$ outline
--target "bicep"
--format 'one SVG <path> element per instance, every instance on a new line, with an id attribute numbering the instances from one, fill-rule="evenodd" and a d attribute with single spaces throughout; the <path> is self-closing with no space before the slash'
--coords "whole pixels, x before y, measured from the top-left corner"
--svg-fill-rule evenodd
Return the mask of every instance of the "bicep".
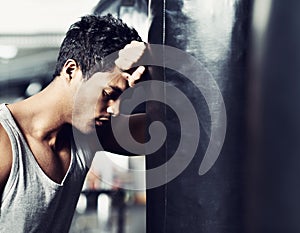
<path id="1" fill-rule="evenodd" d="M 1 124 L 0 125 L 0 196 L 1 196 L 5 186 L 11 170 L 12 164 L 12 151 L 11 144 L 9 138 L 7 134 L 3 128 Z"/>

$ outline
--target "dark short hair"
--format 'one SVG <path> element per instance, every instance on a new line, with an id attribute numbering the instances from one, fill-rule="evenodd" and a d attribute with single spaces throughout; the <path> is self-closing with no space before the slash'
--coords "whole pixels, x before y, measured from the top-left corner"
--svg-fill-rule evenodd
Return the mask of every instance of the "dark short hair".
<path id="1" fill-rule="evenodd" d="M 88 78 L 96 72 L 103 70 L 108 67 L 104 63 L 104 58 L 109 55 L 123 48 L 127 44 L 134 40 L 138 41 L 142 41 L 136 30 L 129 27 L 119 19 L 114 18 L 111 14 L 105 15 L 107 16 L 88 15 L 81 18 L 81 20 L 71 25 L 61 45 L 55 71 L 53 77 L 59 76 L 62 69 L 66 61 L 69 59 L 75 60 L 81 69 L 84 77 Z"/>

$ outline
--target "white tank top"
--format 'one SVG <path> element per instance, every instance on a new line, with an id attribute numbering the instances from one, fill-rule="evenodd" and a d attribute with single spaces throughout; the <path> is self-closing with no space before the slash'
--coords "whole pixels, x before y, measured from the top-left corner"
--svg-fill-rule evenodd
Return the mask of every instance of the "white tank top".
<path id="1" fill-rule="evenodd" d="M 0 104 L 0 122 L 6 131 L 10 139 L 13 153 L 13 159 L 11 171 L 2 196 L 0 204 L 0 233 L 63 233 L 68 232 L 85 177 L 88 170 L 87 162 L 87 158 L 92 156 L 81 148 L 76 147 L 74 142 L 71 143 L 71 160 L 69 168 L 62 182 L 59 184 L 51 180 L 43 171 L 39 166 L 29 147 L 5 104 Z"/>

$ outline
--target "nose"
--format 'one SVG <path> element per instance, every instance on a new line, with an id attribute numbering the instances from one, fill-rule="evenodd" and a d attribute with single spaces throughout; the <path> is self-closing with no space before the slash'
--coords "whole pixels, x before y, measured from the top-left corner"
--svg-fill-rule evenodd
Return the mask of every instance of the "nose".
<path id="1" fill-rule="evenodd" d="M 120 105 L 120 101 L 119 99 L 117 100 L 110 100 L 108 104 L 107 111 L 107 113 L 112 114 L 110 115 L 115 116 L 119 115 L 120 111 L 119 112 Z"/>

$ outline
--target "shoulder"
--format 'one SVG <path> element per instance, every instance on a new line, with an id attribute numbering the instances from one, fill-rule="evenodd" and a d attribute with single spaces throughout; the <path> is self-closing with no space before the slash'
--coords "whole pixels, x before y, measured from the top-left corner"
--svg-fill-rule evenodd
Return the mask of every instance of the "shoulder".
<path id="1" fill-rule="evenodd" d="M 1 196 L 3 189 L 9 176 L 12 164 L 12 149 L 11 145 L 10 140 L 5 130 L 1 124 L 0 122 L 0 125 L 0 171 L 0 196 Z"/>

